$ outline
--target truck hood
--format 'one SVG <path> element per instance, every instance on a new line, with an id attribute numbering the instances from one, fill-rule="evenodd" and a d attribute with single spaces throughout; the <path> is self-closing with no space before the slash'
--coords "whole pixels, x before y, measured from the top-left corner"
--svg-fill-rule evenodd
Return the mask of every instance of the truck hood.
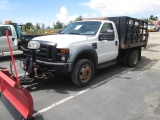
<path id="1" fill-rule="evenodd" d="M 91 40 L 91 36 L 87 37 L 89 36 L 77 35 L 61 34 L 63 35 L 59 34 L 57 35 L 50 35 L 38 37 L 33 38 L 32 40 L 40 41 L 41 42 L 56 43 L 57 43 L 57 48 L 65 48 L 69 46 L 70 44 L 77 43 L 81 41 L 84 41 L 89 39 L 90 38 Z"/>

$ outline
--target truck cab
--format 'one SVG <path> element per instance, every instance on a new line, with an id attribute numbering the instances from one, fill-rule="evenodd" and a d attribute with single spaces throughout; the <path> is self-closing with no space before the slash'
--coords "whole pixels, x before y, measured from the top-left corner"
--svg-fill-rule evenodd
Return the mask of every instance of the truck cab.
<path id="1" fill-rule="evenodd" d="M 13 26 L 11 25 L 1 25 L 0 28 L 0 43 L 1 47 L 0 48 L 0 52 L 8 52 L 9 51 L 8 44 L 5 32 L 5 30 L 8 30 L 8 34 L 11 41 L 10 41 L 13 52 L 14 51 L 18 50 L 17 44 L 17 40 L 14 39 L 17 39 L 17 35 L 15 30 Z"/>
<path id="2" fill-rule="evenodd" d="M 115 25 L 112 21 L 108 21 L 104 20 L 97 21 L 91 20 L 93 21 L 86 21 L 76 22 L 74 23 L 69 27 L 63 31 L 61 32 L 59 36 L 69 38 L 64 40 L 58 39 L 57 47 L 64 48 L 69 48 L 71 53 L 76 50 L 78 49 L 82 49 L 85 45 L 86 47 L 88 46 L 93 47 L 97 53 L 98 60 L 98 64 L 115 59 L 117 59 L 116 58 L 118 54 L 118 36 L 117 31 Z M 70 44 L 64 44 L 63 41 L 65 41 L 69 43 Z M 65 46 L 61 46 L 62 42 Z M 56 40 L 55 38 L 54 40 L 50 40 L 52 41 Z"/>
<path id="3" fill-rule="evenodd" d="M 0 52 L 9 52 L 8 44 L 6 35 L 5 30 L 8 30 L 8 33 L 12 49 L 12 51 L 14 51 L 18 50 L 18 42 L 20 38 L 20 31 L 17 24 L 15 23 L 9 22 L 9 23 L 4 25 L 0 25 L 0 43 L 1 47 L 0 48 Z"/>

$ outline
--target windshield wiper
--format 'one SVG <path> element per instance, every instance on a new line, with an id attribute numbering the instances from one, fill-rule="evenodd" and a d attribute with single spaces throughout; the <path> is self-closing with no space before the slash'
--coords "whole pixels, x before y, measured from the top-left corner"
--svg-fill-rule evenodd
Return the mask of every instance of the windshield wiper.
<path id="1" fill-rule="evenodd" d="M 58 33 L 59 34 L 66 34 L 64 33 L 60 33 L 62 32 Z"/>
<path id="2" fill-rule="evenodd" d="M 74 34 L 79 35 L 81 33 L 70 32 L 70 33 L 67 34 Z"/>

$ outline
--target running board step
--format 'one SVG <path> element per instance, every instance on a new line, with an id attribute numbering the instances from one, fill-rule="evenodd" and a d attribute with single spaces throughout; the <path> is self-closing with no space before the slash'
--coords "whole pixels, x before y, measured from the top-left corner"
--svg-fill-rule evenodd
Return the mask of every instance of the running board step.
<path id="1" fill-rule="evenodd" d="M 106 62 L 98 65 L 97 64 L 97 69 L 101 69 L 115 64 L 118 62 L 115 60 L 113 61 Z"/>

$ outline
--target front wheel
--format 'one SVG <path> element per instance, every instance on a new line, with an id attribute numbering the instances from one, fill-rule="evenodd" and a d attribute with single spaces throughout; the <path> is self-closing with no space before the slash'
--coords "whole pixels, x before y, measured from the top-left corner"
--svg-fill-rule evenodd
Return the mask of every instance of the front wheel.
<path id="1" fill-rule="evenodd" d="M 75 65 L 71 74 L 71 78 L 73 83 L 78 86 L 81 87 L 83 87 L 89 84 L 93 78 L 94 74 L 94 67 L 93 62 L 87 59 L 79 59 L 81 60 L 77 61 Z"/>

